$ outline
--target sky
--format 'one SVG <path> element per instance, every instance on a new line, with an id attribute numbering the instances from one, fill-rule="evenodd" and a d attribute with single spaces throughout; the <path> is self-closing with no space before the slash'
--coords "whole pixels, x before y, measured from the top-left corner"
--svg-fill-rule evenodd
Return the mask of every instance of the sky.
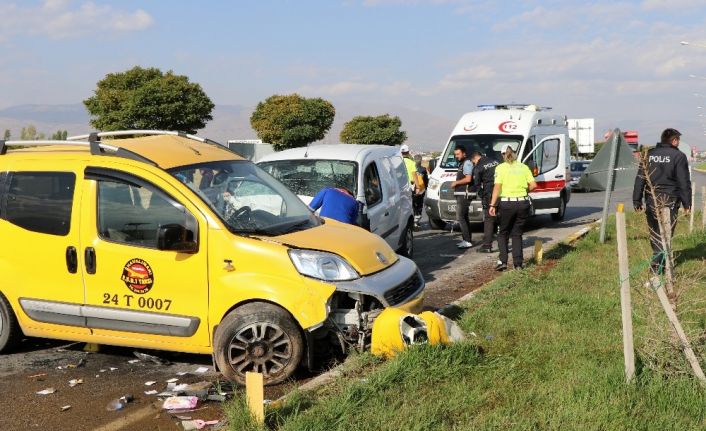
<path id="1" fill-rule="evenodd" d="M 0 50 L 3 60 L 0 75 L 0 108 L 23 104 L 73 104 L 90 96 L 97 81 L 109 73 L 139 65 L 170 69 L 199 83 L 216 104 L 252 106 L 269 95 L 296 92 L 337 102 L 404 107 L 455 120 L 480 104 L 517 102 L 550 106 L 571 118 L 596 118 L 598 129 L 640 130 L 642 143 L 655 143 L 662 128 L 675 127 L 684 133 L 684 141 L 706 150 L 706 0 L 565 1 L 411 0 L 281 0 L 189 1 L 173 0 L 131 1 L 76 0 L 14 1 L 0 0 Z"/>

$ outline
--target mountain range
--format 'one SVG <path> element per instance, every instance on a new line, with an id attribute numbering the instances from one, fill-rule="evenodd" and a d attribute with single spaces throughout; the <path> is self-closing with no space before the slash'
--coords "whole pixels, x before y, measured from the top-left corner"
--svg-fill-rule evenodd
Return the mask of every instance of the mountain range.
<path id="1" fill-rule="evenodd" d="M 439 116 L 418 110 L 391 105 L 374 105 L 358 103 L 336 103 L 336 118 L 331 129 L 321 143 L 339 143 L 338 137 L 344 124 L 356 115 L 378 115 L 387 113 L 399 116 L 402 121 L 402 129 L 408 133 L 407 144 L 415 151 L 441 151 L 456 120 Z M 67 130 L 69 135 L 86 133 L 92 130 L 89 124 L 89 115 L 81 103 L 53 105 L 32 104 L 12 106 L 0 109 L 0 132 L 10 128 L 12 137 L 18 137 L 22 128 L 30 124 L 34 125 L 38 131 L 49 135 L 58 130 Z M 199 134 L 224 143 L 230 139 L 257 139 L 256 133 L 250 126 L 249 118 L 254 108 L 253 106 L 231 105 L 217 105 L 212 113 L 213 118 Z"/>

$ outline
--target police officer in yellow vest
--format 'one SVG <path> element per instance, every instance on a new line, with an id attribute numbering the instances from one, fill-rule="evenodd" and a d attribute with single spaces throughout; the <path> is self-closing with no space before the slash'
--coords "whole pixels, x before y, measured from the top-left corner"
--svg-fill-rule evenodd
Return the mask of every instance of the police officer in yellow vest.
<path id="1" fill-rule="evenodd" d="M 528 193 L 535 189 L 537 185 L 528 166 L 516 160 L 516 155 L 511 145 L 506 144 L 501 147 L 501 152 L 504 162 L 497 166 L 495 170 L 495 184 L 493 190 L 489 212 L 492 217 L 498 215 L 499 223 L 498 245 L 500 250 L 496 271 L 503 271 L 507 269 L 508 251 L 508 239 L 512 237 L 512 244 L 513 264 L 515 269 L 521 269 L 523 265 L 523 253 L 522 240 L 523 228 L 530 211 L 530 203 Z"/>
<path id="2" fill-rule="evenodd" d="M 405 165 L 408 175 L 409 180 L 413 189 L 415 185 L 416 181 L 416 164 L 410 153 L 409 147 L 405 144 L 403 144 L 400 149 Z"/>

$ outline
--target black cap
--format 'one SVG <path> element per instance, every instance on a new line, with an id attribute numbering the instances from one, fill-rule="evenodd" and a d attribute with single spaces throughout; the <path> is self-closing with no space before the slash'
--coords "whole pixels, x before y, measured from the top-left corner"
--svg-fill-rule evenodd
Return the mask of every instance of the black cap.
<path id="1" fill-rule="evenodd" d="M 672 139 L 678 138 L 682 135 L 681 134 L 678 130 L 671 128 L 667 128 L 662 132 L 661 139 L 661 143 L 664 144 L 671 144 Z"/>

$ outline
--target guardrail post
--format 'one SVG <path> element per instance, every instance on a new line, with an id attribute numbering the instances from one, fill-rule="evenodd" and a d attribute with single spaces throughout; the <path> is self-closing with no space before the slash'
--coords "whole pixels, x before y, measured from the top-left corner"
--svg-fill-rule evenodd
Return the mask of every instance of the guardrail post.
<path id="1" fill-rule="evenodd" d="M 535 240 L 534 247 L 534 255 L 535 261 L 537 265 L 542 264 L 543 258 L 543 248 L 542 241 L 538 239 L 539 240 Z"/>
<path id="2" fill-rule="evenodd" d="M 620 129 L 614 129 L 611 141 L 610 154 L 610 159 L 608 169 L 608 173 L 601 223 L 599 237 L 600 243 L 605 243 L 606 227 L 611 196 L 613 189 L 613 185 L 615 173 L 615 167 L 617 160 L 617 154 L 619 142 L 621 135 Z"/>

